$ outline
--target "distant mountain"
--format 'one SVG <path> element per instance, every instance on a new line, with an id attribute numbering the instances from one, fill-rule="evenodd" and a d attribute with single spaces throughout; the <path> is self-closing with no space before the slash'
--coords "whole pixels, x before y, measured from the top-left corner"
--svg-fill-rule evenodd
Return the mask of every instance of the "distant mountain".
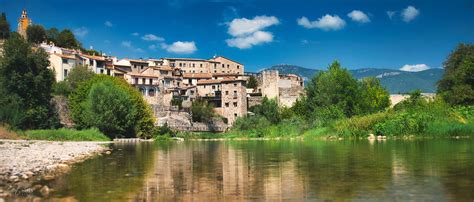
<path id="1" fill-rule="evenodd" d="M 387 88 L 392 93 L 404 93 L 419 89 L 423 92 L 430 93 L 436 92 L 436 82 L 440 80 L 444 72 L 444 69 L 430 69 L 418 72 L 411 72 L 389 69 L 364 68 L 364 69 L 349 70 L 358 80 L 367 77 L 375 77 L 379 78 L 383 86 Z M 266 69 L 278 70 L 282 74 L 295 74 L 303 77 L 307 82 L 313 75 L 322 70 L 311 69 L 293 65 L 276 65 Z"/>

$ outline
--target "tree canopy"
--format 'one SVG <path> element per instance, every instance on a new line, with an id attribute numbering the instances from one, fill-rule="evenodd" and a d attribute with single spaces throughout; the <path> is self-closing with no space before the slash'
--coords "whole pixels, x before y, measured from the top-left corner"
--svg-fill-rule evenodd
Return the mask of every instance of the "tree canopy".
<path id="1" fill-rule="evenodd" d="M 98 74 L 85 81 L 79 83 L 77 88 L 69 95 L 69 103 L 71 110 L 71 116 L 78 129 L 96 127 L 110 137 L 149 137 L 152 133 L 154 122 L 153 114 L 150 107 L 147 104 L 138 90 L 131 86 L 123 79 Z"/>
<path id="2" fill-rule="evenodd" d="M 58 34 L 57 39 L 55 43 L 57 46 L 65 48 L 69 48 L 74 49 L 81 48 L 81 44 L 80 43 L 75 37 L 73 33 L 73 32 L 68 29 L 64 29 Z"/>
<path id="3" fill-rule="evenodd" d="M 449 56 L 447 60 L 444 62 L 444 66 L 445 72 L 442 79 L 438 83 L 438 93 L 444 98 L 447 103 L 454 105 L 470 105 L 474 104 L 474 45 L 470 44 L 460 44 Z"/>
<path id="4" fill-rule="evenodd" d="M 2 95 L 0 99 L 0 122 L 6 123 L 15 128 L 25 129 L 49 128 L 58 126 L 58 120 L 54 109 L 50 102 L 52 87 L 55 80 L 53 72 L 48 67 L 49 63 L 47 54 L 41 49 L 33 50 L 30 44 L 25 41 L 19 34 L 13 33 L 4 45 L 4 53 L 0 60 L 0 91 Z"/>
<path id="5" fill-rule="evenodd" d="M 0 17 L 0 39 L 7 39 L 9 37 L 10 33 L 10 26 L 7 20 L 6 15 L 5 13 L 2 13 Z"/>
<path id="6" fill-rule="evenodd" d="M 26 31 L 27 37 L 28 42 L 39 44 L 47 39 L 46 32 L 43 26 L 34 24 L 35 25 L 30 25 L 28 26 Z"/>

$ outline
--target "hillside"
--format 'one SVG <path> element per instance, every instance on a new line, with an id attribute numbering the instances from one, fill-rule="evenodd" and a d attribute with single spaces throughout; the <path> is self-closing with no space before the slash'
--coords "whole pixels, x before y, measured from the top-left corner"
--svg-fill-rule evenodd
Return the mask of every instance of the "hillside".
<path id="1" fill-rule="evenodd" d="M 384 86 L 392 93 L 404 93 L 419 89 L 423 92 L 428 93 L 432 93 L 436 92 L 436 82 L 440 80 L 444 71 L 443 69 L 430 69 L 419 72 L 409 72 L 391 69 L 364 68 L 364 69 L 349 70 L 357 79 L 361 79 L 365 77 L 376 77 L 380 79 L 383 86 Z M 322 70 L 311 69 L 293 65 L 276 65 L 266 69 L 278 70 L 281 74 L 296 74 L 302 76 L 307 82 L 313 75 Z"/>

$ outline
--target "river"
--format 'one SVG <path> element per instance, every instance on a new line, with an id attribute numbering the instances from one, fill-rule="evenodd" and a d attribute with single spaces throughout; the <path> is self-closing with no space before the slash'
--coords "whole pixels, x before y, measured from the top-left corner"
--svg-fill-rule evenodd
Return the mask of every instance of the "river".
<path id="1" fill-rule="evenodd" d="M 473 201 L 474 197 L 474 140 L 427 140 L 371 142 L 365 141 L 322 141 L 278 140 L 264 141 L 250 140 L 248 141 L 196 141 L 123 144 L 113 145 L 113 154 L 99 156 L 75 166 L 70 173 L 55 180 L 50 185 L 55 190 L 49 199 L 65 199 L 85 201 L 160 201 L 181 200 L 187 201 L 222 200 L 289 200 L 293 201 L 310 200 L 431 200 Z"/>

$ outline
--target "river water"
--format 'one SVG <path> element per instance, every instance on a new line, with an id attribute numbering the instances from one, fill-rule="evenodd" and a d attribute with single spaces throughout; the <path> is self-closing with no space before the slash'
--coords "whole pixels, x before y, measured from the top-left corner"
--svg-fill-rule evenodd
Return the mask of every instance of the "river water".
<path id="1" fill-rule="evenodd" d="M 474 140 L 428 140 L 371 142 L 365 141 L 314 141 L 286 140 L 260 141 L 251 141 L 194 141 L 112 145 L 114 149 L 111 155 L 105 155 L 94 158 L 75 166 L 69 174 L 59 178 L 50 184 L 55 190 L 49 199 L 59 199 L 89 201 L 161 201 L 248 200 L 289 200 L 293 201 L 312 200 L 404 200 L 426 201 L 439 200 L 472 201 L 474 197 Z"/>

